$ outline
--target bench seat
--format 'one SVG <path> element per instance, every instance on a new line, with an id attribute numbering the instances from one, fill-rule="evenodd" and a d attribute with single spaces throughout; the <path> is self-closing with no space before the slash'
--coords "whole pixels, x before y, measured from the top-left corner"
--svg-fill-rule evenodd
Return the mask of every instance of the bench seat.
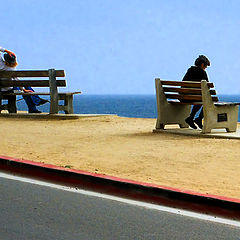
<path id="1" fill-rule="evenodd" d="M 179 105 L 203 105 L 203 102 L 178 102 L 180 101 L 169 100 L 168 102 L 172 104 Z M 228 106 L 233 105 L 240 105 L 240 102 L 214 102 L 214 105 L 217 106 L 221 106 L 226 105 L 224 106 L 230 105 Z"/>

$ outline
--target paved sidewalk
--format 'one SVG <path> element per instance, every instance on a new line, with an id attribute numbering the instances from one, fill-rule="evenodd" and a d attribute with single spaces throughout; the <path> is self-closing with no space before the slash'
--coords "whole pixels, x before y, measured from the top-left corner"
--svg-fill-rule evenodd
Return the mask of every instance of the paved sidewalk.
<path id="1" fill-rule="evenodd" d="M 181 128 L 175 126 L 175 125 L 170 128 L 168 125 L 167 128 L 163 130 L 161 129 L 154 129 L 153 132 L 156 133 L 169 133 L 181 135 L 194 136 L 212 138 L 218 138 L 235 139 L 239 139 L 240 141 L 240 126 L 238 126 L 237 131 L 228 133 L 225 129 L 213 129 L 211 133 L 205 134 L 202 133 L 201 130 L 196 130 L 189 128 Z"/>

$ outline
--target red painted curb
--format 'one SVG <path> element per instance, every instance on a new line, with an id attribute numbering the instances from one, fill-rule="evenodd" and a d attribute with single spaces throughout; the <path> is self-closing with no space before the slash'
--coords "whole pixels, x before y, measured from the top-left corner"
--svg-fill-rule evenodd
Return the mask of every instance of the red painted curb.
<path id="1" fill-rule="evenodd" d="M 9 172 L 21 174 L 42 179 L 48 181 L 53 181 L 65 185 L 65 183 L 74 187 L 78 187 L 91 190 L 124 197 L 132 199 L 154 203 L 172 207 L 180 208 L 213 215 L 222 216 L 227 218 L 240 220 L 240 199 L 230 198 L 224 196 L 220 196 L 207 194 L 203 194 L 192 191 L 146 183 L 95 173 L 88 172 L 80 170 L 71 169 L 43 163 L 26 160 L 22 160 L 11 157 L 4 156 L 0 156 L 0 170 Z"/>
<path id="2" fill-rule="evenodd" d="M 85 175 L 88 176 L 100 178 L 119 182 L 133 184 L 152 188 L 156 188 L 170 191 L 182 193 L 190 195 L 199 196 L 209 198 L 218 199 L 224 201 L 232 202 L 240 204 L 240 199 L 235 198 L 231 198 L 223 196 L 216 195 L 210 194 L 204 194 L 197 192 L 196 192 L 189 190 L 175 188 L 154 184 L 141 182 L 127 179 L 121 178 L 116 177 L 103 174 L 93 173 L 81 170 L 66 168 L 50 164 L 40 163 L 42 162 L 36 162 L 28 160 L 22 160 L 11 157 L 5 156 L 1 156 L 0 154 L 0 159 L 5 159 L 10 161 L 22 163 L 49 169 L 65 171 L 67 172 Z"/>

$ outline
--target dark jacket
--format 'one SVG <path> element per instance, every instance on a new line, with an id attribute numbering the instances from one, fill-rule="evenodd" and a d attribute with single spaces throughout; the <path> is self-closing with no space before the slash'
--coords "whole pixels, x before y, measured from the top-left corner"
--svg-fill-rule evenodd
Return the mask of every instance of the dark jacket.
<path id="1" fill-rule="evenodd" d="M 206 71 L 205 71 L 200 67 L 195 66 L 191 66 L 187 71 L 187 72 L 183 78 L 182 82 L 183 81 L 199 81 L 204 80 L 208 81 L 208 77 Z"/>

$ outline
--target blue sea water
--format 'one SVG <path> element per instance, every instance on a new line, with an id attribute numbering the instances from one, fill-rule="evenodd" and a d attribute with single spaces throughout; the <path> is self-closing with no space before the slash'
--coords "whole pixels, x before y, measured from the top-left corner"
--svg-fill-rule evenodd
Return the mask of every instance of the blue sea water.
<path id="1" fill-rule="evenodd" d="M 140 118 L 157 118 L 156 95 L 75 95 L 74 98 L 74 112 L 80 114 L 117 114 L 118 116 Z M 240 95 L 219 95 L 219 100 L 229 102 L 240 102 Z M 22 100 L 17 103 L 19 110 L 27 110 L 26 103 Z M 45 104 L 45 105 L 38 107 L 39 110 L 49 112 L 49 103 Z M 240 115 L 239 113 L 238 121 L 240 122 Z"/>

